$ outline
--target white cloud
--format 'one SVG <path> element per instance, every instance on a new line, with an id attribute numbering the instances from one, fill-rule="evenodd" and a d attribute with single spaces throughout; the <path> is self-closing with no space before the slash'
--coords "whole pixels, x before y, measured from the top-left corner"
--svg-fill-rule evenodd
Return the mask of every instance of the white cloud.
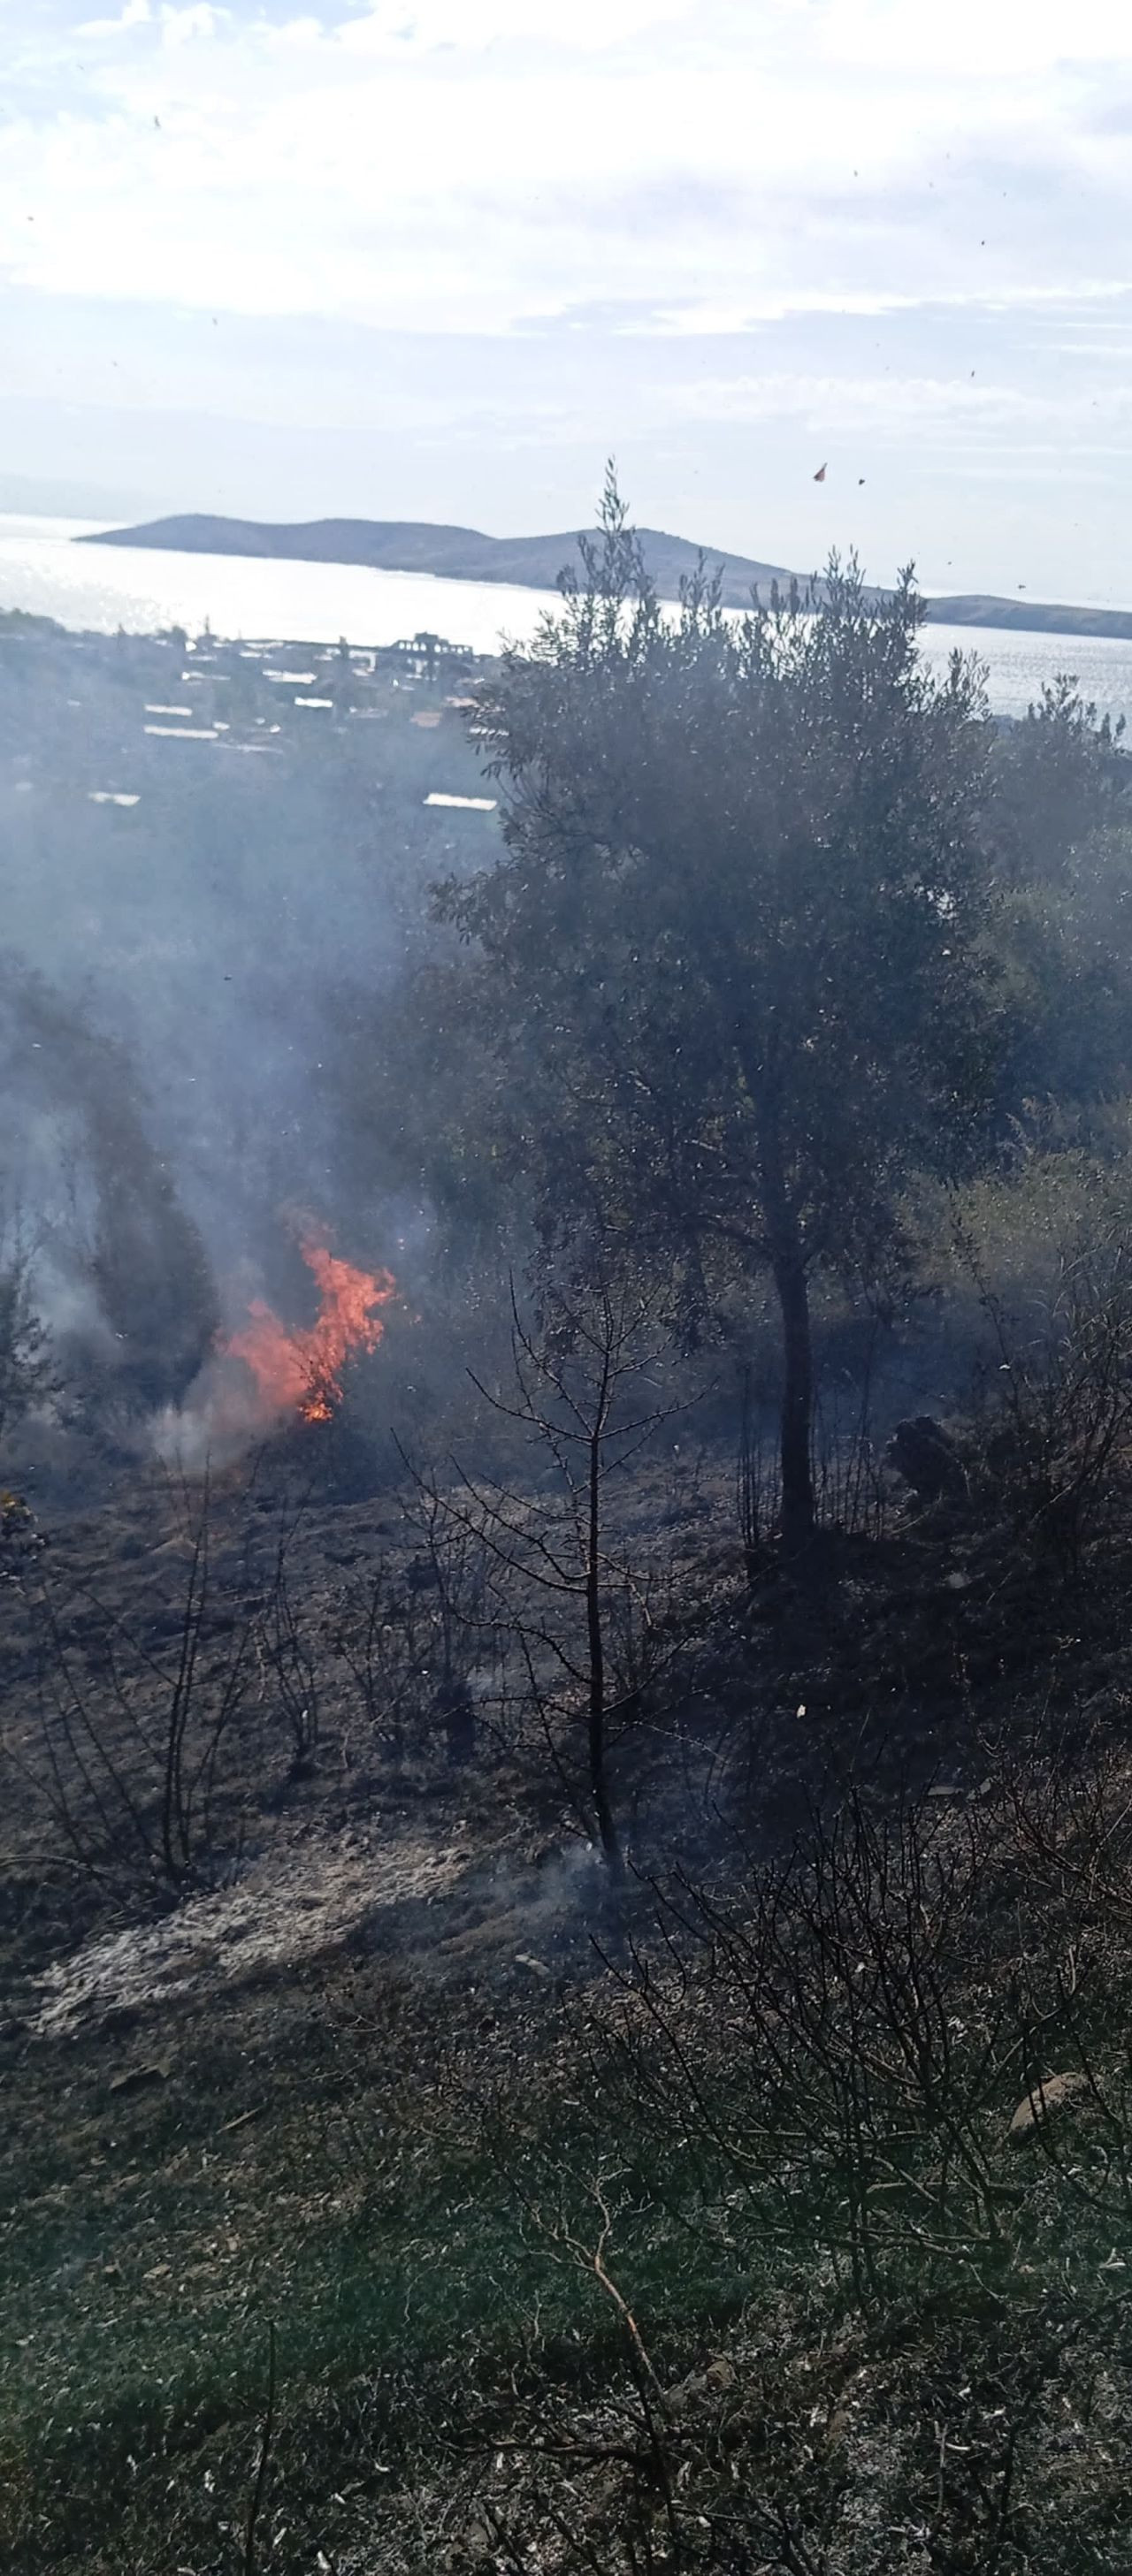
<path id="1" fill-rule="evenodd" d="M 598 304 L 690 338 L 794 313 L 876 314 L 928 304 L 1005 305 L 1121 289 L 1132 206 L 1132 160 L 1122 136 L 1095 127 L 1123 46 L 1124 0 L 1084 0 L 1070 23 L 1052 0 L 1009 12 L 962 0 L 939 12 L 902 0 L 571 0 L 384 0 L 331 21 L 301 10 L 284 22 L 202 0 L 127 0 L 119 18 L 86 23 L 116 39 L 93 50 L 84 73 L 46 81 L 28 38 L 0 146 L 0 266 L 13 281 L 46 291 L 269 314 L 310 312 L 420 331 L 498 331 Z"/>
<path id="2" fill-rule="evenodd" d="M 338 40 L 351 55 L 366 55 L 391 50 L 428 52 L 440 46 L 473 55 L 503 43 L 552 48 L 557 51 L 606 51 L 631 39 L 637 40 L 688 18 L 688 0 L 573 0 L 567 9 L 556 0 L 415 0 L 379 0 L 379 4 L 341 29 Z"/>
<path id="3" fill-rule="evenodd" d="M 118 17 L 113 19 L 97 19 L 80 23 L 76 30 L 77 37 L 87 40 L 120 35 L 138 27 L 149 24 L 151 19 L 150 0 L 124 0 L 124 5 Z"/>
<path id="4" fill-rule="evenodd" d="M 189 0 L 189 5 L 170 5 L 170 0 L 165 0 L 161 13 L 160 23 L 163 42 L 167 48 L 176 48 L 199 38 L 209 38 L 217 33 L 228 14 L 210 5 L 210 0 Z"/>
<path id="5" fill-rule="evenodd" d="M 950 377 L 884 373 L 866 375 L 768 372 L 757 375 L 735 374 L 698 379 L 677 388 L 667 400 L 671 415 L 686 420 L 762 423 L 789 421 L 832 434 L 865 432 L 900 443 L 910 436 L 943 432 L 953 441 L 978 441 L 995 432 L 1065 437 L 1089 429 L 1132 427 L 1132 384 L 1115 385 L 1093 392 L 1093 378 L 1077 378 L 1054 387 L 977 381 L 972 373 Z"/>
<path id="6" fill-rule="evenodd" d="M 989 77 L 1020 78 L 1035 70 L 1059 72 L 1073 64 L 1118 61 L 1127 56 L 1128 17 L 1124 0 L 1085 0 L 1068 17 L 1062 0 L 1027 0 L 1024 7 L 988 5 L 988 0 L 949 0 L 945 9 L 916 5 L 916 0 L 821 0 L 813 7 L 784 0 L 783 17 L 805 15 L 809 35 L 820 56 L 878 76 L 912 72 L 931 80 L 946 72 L 962 77 L 972 88 Z"/>

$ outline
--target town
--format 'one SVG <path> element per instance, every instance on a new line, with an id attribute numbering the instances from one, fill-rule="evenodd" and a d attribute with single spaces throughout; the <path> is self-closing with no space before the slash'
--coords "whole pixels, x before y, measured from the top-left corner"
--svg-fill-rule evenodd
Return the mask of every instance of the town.
<path id="1" fill-rule="evenodd" d="M 143 746 L 157 742 L 208 743 L 227 753 L 277 758 L 297 746 L 306 752 L 316 732 L 376 722 L 411 725 L 424 733 L 443 731 L 445 745 L 463 740 L 469 685 L 492 661 L 427 631 L 388 646 L 354 648 L 343 638 L 335 648 L 289 639 L 229 640 L 205 631 L 194 638 L 178 627 L 162 634 L 72 634 L 45 618 L 0 613 L 0 744 L 16 787 L 55 782 L 74 787 L 94 754 L 110 765 L 114 779 L 99 777 L 86 788 L 93 801 L 137 804 L 141 790 L 122 771 L 122 762 L 141 762 L 148 776 L 157 776 Z M 447 792 L 438 774 L 435 795 Z"/>

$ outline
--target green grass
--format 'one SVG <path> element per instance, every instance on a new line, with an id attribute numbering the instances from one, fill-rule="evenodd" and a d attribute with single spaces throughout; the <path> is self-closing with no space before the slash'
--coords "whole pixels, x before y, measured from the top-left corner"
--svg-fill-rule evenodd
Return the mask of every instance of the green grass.
<path id="1" fill-rule="evenodd" d="M 465 1995 L 374 1959 L 337 1960 L 168 2006 L 148 2022 L 7 2048 L 6 2119 L 0 2138 L 0 2564 L 26 2576 L 242 2576 L 274 2328 L 279 2379 L 257 2576 L 466 2576 L 476 2552 L 461 2536 L 482 2487 L 506 2510 L 517 2547 L 555 2528 L 562 2575 L 732 2576 L 744 2559 L 779 2576 L 1029 2576 L 1128 2576 L 1132 2544 L 1118 2427 L 1132 2414 L 1132 2220 L 1121 2173 L 1132 2172 L 1132 2080 L 1124 2040 L 1131 1975 L 1129 1849 L 1105 1846 L 1124 1893 L 1103 1924 L 1066 1888 L 1032 1888 L 1006 1838 L 992 1853 L 976 1920 L 960 1891 L 938 1964 L 958 2091 L 1022 1956 L 1047 2066 L 1087 2049 L 1105 2076 L 1115 2121 L 1058 2132 L 1066 2170 L 1006 2142 L 1022 2078 L 1011 2028 L 972 2109 L 979 2150 L 1002 2189 L 997 2237 L 975 2200 L 923 2224 L 941 2122 L 906 2114 L 907 2086 L 884 2090 L 884 2016 L 862 2036 L 874 2059 L 874 2284 L 858 2299 L 848 2262 L 848 2176 L 818 2057 L 795 2056 L 796 2094 L 778 2080 L 754 1946 L 742 1974 L 678 1978 L 660 1944 L 653 2021 L 641 1985 L 599 1986 L 566 2010 L 497 1961 Z M 633 2344 L 619 2306 L 585 2263 L 603 2223 L 591 2184 L 600 2172 L 612 2222 L 607 2264 L 666 2392 L 723 2358 L 732 2370 L 666 2424 L 678 2536 L 664 2523 Z M 843 1954 L 858 1997 L 856 1916 L 849 1946 L 826 1957 L 835 2022 Z M 601 1999 L 627 2042 L 622 2055 L 596 2034 Z M 935 1879 L 911 1918 L 934 1935 Z"/>
<path id="2" fill-rule="evenodd" d="M 430 2009 L 383 2008 L 379 1980 L 363 2002 L 313 1980 L 302 1994 L 252 1997 L 220 2046 L 202 2025 L 167 2079 L 118 2095 L 108 2089 L 122 2063 L 99 2042 L 33 2053 L 20 2074 L 27 2117 L 5 2148 L 4 2292 L 0 2301 L 1 2537 L 4 2561 L 22 2576 L 121 2576 L 124 2569 L 234 2570 L 263 2417 L 269 2327 L 276 2327 L 280 2392 L 271 2495 L 279 2500 L 269 2564 L 290 2576 L 308 2576 L 314 2550 L 342 2534 L 515 2419 L 570 2411 L 630 2382 L 627 2332 L 613 2302 L 554 2232 L 565 2223 L 585 2250 L 601 2226 L 589 2186 L 604 2134 L 592 2079 L 582 2088 L 555 2015 L 506 2010 L 454 2060 L 430 2029 Z M 798 2243 L 768 2242 L 724 2212 L 725 2180 L 680 2145 L 628 2121 L 622 2106 L 604 2158 L 615 2221 L 608 2262 L 663 2375 L 675 2377 L 748 2311 L 803 2292 L 812 2253 L 811 2213 L 799 2207 Z M 50 2164 L 41 2167 L 35 2137 L 50 2133 Z M 828 2324 L 839 2304 L 827 2287 L 820 2304 Z"/>
<path id="3" fill-rule="evenodd" d="M 584 2246 L 595 2241 L 592 2106 L 582 2113 L 543 2069 L 528 2063 L 521 2132 L 500 2150 L 496 2126 L 452 2095 L 419 2119 L 393 2122 L 388 2150 L 375 2134 L 406 2101 L 404 2069 L 367 2063 L 360 2040 L 350 2091 L 283 2035 L 275 2052 L 209 2058 L 154 2090 L 116 2101 L 95 2058 L 73 2082 L 70 2128 L 59 2133 L 48 2187 L 20 2204 L 8 2227 L 0 2349 L 4 2559 L 17 2576 L 237 2569 L 264 2408 L 269 2325 L 276 2326 L 279 2383 L 270 2564 L 293 2576 L 416 2485 L 517 2416 L 574 2409 L 627 2382 L 626 2332 L 610 2300 L 552 2235 L 561 2218 Z M 831 2273 L 813 2270 L 823 2213 L 800 2198 L 795 2239 L 761 2237 L 753 2218 L 725 2208 L 724 2178 L 645 2128 L 628 2135 L 621 2106 L 611 2203 L 618 2213 L 608 2260 L 665 2378 L 676 2377 L 695 2352 L 783 2309 L 820 2361 L 852 2325 L 852 2304 Z M 992 2291 L 959 2273 L 934 2307 L 906 2258 L 894 2267 L 886 2337 L 925 2353 L 947 2336 L 979 2355 L 1014 2303 L 1037 2318 L 1069 2250 L 1048 2220 L 1031 2228 L 1037 2272 Z M 35 2155 L 9 2145 L 8 2182 L 31 2180 Z M 349 2174 L 349 2141 L 369 2135 L 373 2163 Z"/>

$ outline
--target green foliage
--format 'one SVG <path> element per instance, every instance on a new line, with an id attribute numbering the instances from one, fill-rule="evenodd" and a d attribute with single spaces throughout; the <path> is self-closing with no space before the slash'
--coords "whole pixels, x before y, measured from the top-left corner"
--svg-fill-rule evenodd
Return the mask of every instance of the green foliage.
<path id="1" fill-rule="evenodd" d="M 1132 829 L 1127 822 L 1116 821 L 1067 855 L 1056 881 L 1034 880 L 1007 890 L 1001 915 L 1000 950 L 1011 1035 L 1000 1067 L 1004 1091 L 1015 1100 L 1056 1105 L 1064 1113 L 1079 1113 L 1095 1131 L 1097 1107 L 1129 1092 L 1132 1071 Z"/>
<path id="2" fill-rule="evenodd" d="M 801 1531 L 811 1517 L 808 1279 L 822 1267 L 881 1284 L 899 1251 L 898 1198 L 911 1168 L 952 1168 L 971 1148 L 988 1090 L 996 1031 L 991 878 L 978 825 L 989 739 L 977 674 L 957 658 L 941 686 L 924 670 L 915 646 L 922 611 L 907 575 L 888 604 L 872 604 L 855 563 L 830 562 L 816 610 L 804 617 L 776 602 L 731 622 L 705 575 L 687 586 L 675 621 L 661 614 L 612 479 L 604 496 L 602 547 L 583 547 L 583 576 L 527 653 L 513 652 L 479 697 L 490 771 L 503 787 L 504 856 L 476 878 L 442 888 L 438 910 L 467 946 L 464 963 L 432 969 L 433 1027 L 454 1028 L 488 1074 L 470 1101 L 470 1159 L 527 1188 L 548 1255 L 588 1232 L 618 1235 L 643 1267 L 677 1276 L 692 1314 L 711 1315 L 720 1272 L 769 1266 L 782 1312 L 785 1365 L 783 1492 Z"/>
<path id="3" fill-rule="evenodd" d="M 443 910 L 475 948 L 481 1019 L 513 1077 L 500 1151 L 521 1152 L 541 1183 L 544 1224 L 573 1224 L 592 1192 L 615 1212 L 668 1207 L 694 1236 L 725 1235 L 757 1260 L 773 1253 L 768 1169 L 778 1149 L 805 1256 L 875 1265 L 889 1231 L 892 1182 L 914 1152 L 935 1159 L 954 1111 L 977 1093 L 986 1039 L 975 939 L 986 903 L 973 825 L 985 746 L 974 679 L 959 667 L 938 691 L 915 660 L 918 607 L 907 586 L 880 616 L 865 606 L 858 572 L 831 570 L 824 607 L 805 622 L 757 610 L 738 630 L 721 618 L 709 589 L 688 595 L 679 625 L 665 625 L 649 596 L 628 597 L 631 539 L 616 522 L 607 529 L 605 556 L 530 657 L 514 656 L 480 710 L 508 797 L 505 858 L 473 883 L 446 888 Z"/>
<path id="4" fill-rule="evenodd" d="M 992 832 L 999 862 L 1014 883 L 1065 884 L 1076 853 L 1117 818 L 1127 791 L 1128 760 L 1122 749 L 1124 718 L 1115 726 L 1080 697 L 1075 676 L 1062 673 L 1045 686 L 1021 723 L 1005 728 L 996 745 L 992 776 Z"/>
<path id="5" fill-rule="evenodd" d="M 171 2015 L 172 2055 L 157 2066 L 117 2028 L 71 2045 L 62 2117 L 58 2071 L 43 2046 L 20 2051 L 0 2170 L 10 2229 L 0 2330 L 5 2564 L 33 2576 L 235 2569 L 263 2435 L 267 2329 L 276 2326 L 279 2396 L 261 2560 L 292 2576 L 326 2564 L 468 2576 L 487 2564 L 479 2508 L 496 2517 L 504 2567 L 546 2562 L 569 2576 L 728 2576 L 754 2565 L 778 2576 L 921 2576 L 925 2566 L 995 2576 L 1108 2574 L 1127 2564 L 1127 2295 L 1132 2129 L 1127 2043 L 1129 1832 L 1124 1764 L 1100 1759 L 1057 1777 L 1005 1768 L 958 1819 L 936 1806 L 886 1820 L 860 1801 L 727 1893 L 680 1880 L 621 1966 L 544 2012 L 483 1989 L 405 1991 L 372 1964 L 255 1990 L 234 1980 L 214 2021 Z"/>
<path id="6" fill-rule="evenodd" d="M 1132 817 L 1128 801 L 1129 762 L 1122 748 L 1123 719 L 1115 728 L 1081 700 L 1072 678 L 1063 675 L 1046 688 L 1023 722 L 1000 731 L 989 771 L 986 831 L 1003 894 L 994 937 L 1002 978 L 1003 1044 L 1000 1061 L 1001 1101 L 1048 1104 L 1093 1120 L 1097 1105 L 1127 1091 L 1132 1074 L 1129 1035 L 1132 994 Z"/>

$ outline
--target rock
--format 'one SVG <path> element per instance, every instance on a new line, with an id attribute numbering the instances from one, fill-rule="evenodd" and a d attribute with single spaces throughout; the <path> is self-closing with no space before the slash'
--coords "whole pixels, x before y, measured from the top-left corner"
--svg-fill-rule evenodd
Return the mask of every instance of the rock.
<path id="1" fill-rule="evenodd" d="M 1082 2071 L 1068 2071 L 1037 2080 L 1032 2095 L 1028 2092 L 1019 2103 L 1011 2119 L 1008 2135 L 1014 2145 L 1028 2143 L 1035 2135 L 1040 2124 L 1067 2101 L 1087 2087 L 1088 2079 Z"/>
<path id="2" fill-rule="evenodd" d="M 922 1500 L 932 1501 L 945 1497 L 960 1499 L 967 1493 L 967 1479 L 956 1446 L 944 1426 L 931 1416 L 908 1418 L 897 1425 L 886 1451 L 888 1462 Z"/>

